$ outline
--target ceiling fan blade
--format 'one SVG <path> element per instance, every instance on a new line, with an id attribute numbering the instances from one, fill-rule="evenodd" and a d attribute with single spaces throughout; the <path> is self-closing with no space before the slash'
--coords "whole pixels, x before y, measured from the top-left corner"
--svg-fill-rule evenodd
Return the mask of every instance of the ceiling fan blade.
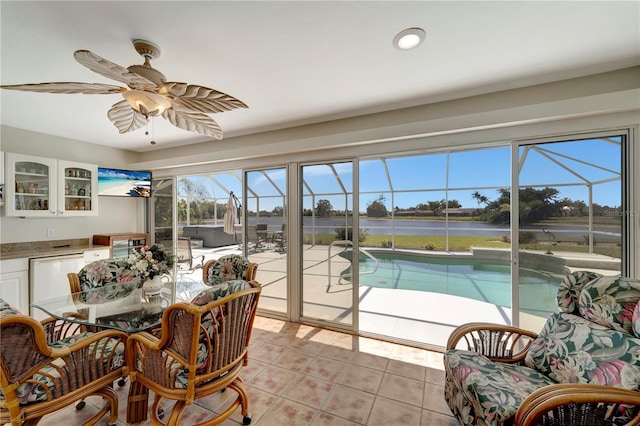
<path id="1" fill-rule="evenodd" d="M 131 108 L 127 101 L 122 100 L 111 107 L 107 114 L 109 119 L 111 120 L 120 133 L 126 133 L 137 129 L 143 126 L 146 122 L 146 117 Z"/>
<path id="2" fill-rule="evenodd" d="M 127 89 L 123 87 L 113 85 L 94 83 L 64 82 L 52 82 L 50 83 L 27 84 L 11 85 L 2 85 L 0 88 L 4 89 L 37 92 L 66 94 L 118 94 L 126 91 Z"/>
<path id="3" fill-rule="evenodd" d="M 175 126 L 184 130 L 195 132 L 203 135 L 212 137 L 218 140 L 222 139 L 223 133 L 218 124 L 208 116 L 202 113 L 197 112 L 176 110 L 175 108 L 169 108 L 162 113 L 162 116 Z"/>
<path id="4" fill-rule="evenodd" d="M 133 89 L 146 90 L 157 91 L 157 85 L 151 81 L 119 65 L 109 61 L 87 50 L 79 50 L 74 53 L 75 59 L 82 65 L 95 72 L 106 77 L 126 84 Z"/>
<path id="5" fill-rule="evenodd" d="M 163 84 L 159 88 L 158 93 L 174 97 L 174 104 L 181 107 L 182 109 L 196 111 L 204 113 L 215 113 L 227 111 L 238 108 L 248 108 L 248 106 L 241 101 L 225 93 L 209 88 L 202 86 L 176 82 L 168 82 Z"/>

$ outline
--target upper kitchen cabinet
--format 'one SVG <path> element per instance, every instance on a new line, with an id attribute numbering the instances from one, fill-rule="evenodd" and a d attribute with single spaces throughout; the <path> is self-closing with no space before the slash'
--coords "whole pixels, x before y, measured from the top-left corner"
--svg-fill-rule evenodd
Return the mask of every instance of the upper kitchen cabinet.
<path id="1" fill-rule="evenodd" d="M 97 165 L 86 164 L 11 153 L 5 153 L 5 183 L 6 199 L 5 206 L 6 216 L 31 217 L 64 217 L 97 215 Z"/>

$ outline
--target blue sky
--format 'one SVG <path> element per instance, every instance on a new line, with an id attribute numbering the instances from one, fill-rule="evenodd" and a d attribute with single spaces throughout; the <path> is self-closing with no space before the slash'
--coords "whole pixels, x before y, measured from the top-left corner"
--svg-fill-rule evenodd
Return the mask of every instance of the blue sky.
<path id="1" fill-rule="evenodd" d="M 497 187 L 509 187 L 511 183 L 510 156 L 510 146 L 502 147 L 408 156 L 393 158 L 360 160 L 360 210 L 365 211 L 367 205 L 381 194 L 385 196 L 388 208 L 395 206 L 406 208 L 422 203 L 446 199 L 444 188 L 449 187 L 448 199 L 456 199 L 465 207 L 475 208 L 479 205 L 471 195 L 475 190 L 492 200 L 498 197 Z M 619 206 L 621 190 L 620 171 L 621 156 L 620 137 L 615 138 L 560 142 L 532 145 L 520 148 L 521 166 L 519 177 L 521 186 L 538 185 L 554 187 L 560 191 L 559 199 L 566 198 L 589 202 L 588 183 L 593 186 L 593 202 L 602 205 Z M 345 202 L 343 191 L 352 191 L 352 163 L 335 163 L 333 169 L 326 165 L 305 166 L 303 170 L 305 202 L 304 208 L 311 208 L 311 193 L 317 194 L 315 200 L 328 199 L 336 209 L 343 209 Z M 249 172 L 248 185 L 257 194 L 261 195 L 260 210 L 270 210 L 283 204 L 280 192 L 286 192 L 284 168 L 259 172 Z M 200 178 L 210 193 L 220 198 L 226 198 L 226 192 L 222 187 L 232 190 L 238 195 L 242 193 L 239 172 L 234 175 L 228 174 L 214 175 L 215 181 Z M 389 191 L 391 187 L 395 190 L 393 206 Z M 250 202 L 249 209 L 255 208 L 255 202 Z"/>

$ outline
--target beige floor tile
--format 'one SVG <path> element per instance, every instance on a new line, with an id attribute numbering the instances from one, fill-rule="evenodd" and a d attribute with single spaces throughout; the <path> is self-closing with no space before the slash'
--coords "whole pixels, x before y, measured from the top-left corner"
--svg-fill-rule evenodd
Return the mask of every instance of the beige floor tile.
<path id="1" fill-rule="evenodd" d="M 378 392 L 382 378 L 384 373 L 381 371 L 357 365 L 352 364 L 347 366 L 337 383 L 363 391 L 374 394 Z"/>
<path id="2" fill-rule="evenodd" d="M 305 354 L 297 350 L 288 349 L 280 355 L 272 364 L 291 371 L 299 372 L 303 372 L 312 360 L 314 359 L 313 356 Z"/>
<path id="3" fill-rule="evenodd" d="M 250 385 L 257 388 L 280 396 L 290 385 L 295 380 L 301 376 L 299 374 L 282 368 L 270 365 L 264 369 L 252 379 Z"/>
<path id="4" fill-rule="evenodd" d="M 391 359 L 388 364 L 386 371 L 389 373 L 402 376 L 424 381 L 426 372 L 426 367 L 409 362 L 393 359 Z"/>
<path id="5" fill-rule="evenodd" d="M 345 386 L 337 385 L 329 396 L 328 400 L 323 404 L 322 411 L 331 413 L 335 415 L 353 422 L 364 424 L 368 417 L 375 398 L 374 395 Z"/>
<path id="6" fill-rule="evenodd" d="M 316 416 L 312 422 L 310 426 L 357 426 L 360 424 L 355 423 L 334 415 L 324 412 L 319 412 Z"/>
<path id="7" fill-rule="evenodd" d="M 305 368 L 304 373 L 316 377 L 333 382 L 336 382 L 346 367 L 346 363 L 333 359 L 318 356 L 310 362 L 308 366 Z"/>
<path id="8" fill-rule="evenodd" d="M 271 363 L 280 356 L 287 350 L 285 347 L 280 346 L 269 343 L 263 343 L 253 348 L 249 351 L 249 358 L 258 360 L 267 363 Z"/>
<path id="9" fill-rule="evenodd" d="M 255 426 L 281 426 L 285 425 L 298 426 L 303 426 L 310 425 L 317 411 L 307 406 L 285 399 L 279 399 L 266 414 L 256 421 Z"/>
<path id="10" fill-rule="evenodd" d="M 310 376 L 303 376 L 294 383 L 288 389 L 283 396 L 288 399 L 304 404 L 312 408 L 319 409 L 326 400 L 328 396 L 334 388 L 334 383 Z"/>
<path id="11" fill-rule="evenodd" d="M 352 363 L 374 369 L 384 371 L 387 367 L 389 360 L 387 357 L 376 355 L 371 353 L 359 352 L 351 359 Z"/>
<path id="12" fill-rule="evenodd" d="M 448 407 L 444 398 L 444 386 L 441 386 L 427 383 L 425 387 L 423 406 L 425 409 L 447 415 L 451 415 L 451 411 Z"/>
<path id="13" fill-rule="evenodd" d="M 371 413 L 367 422 L 367 426 L 387 426 L 391 425 L 398 426 L 412 426 L 420 424 L 422 411 L 419 407 L 380 397 L 376 397 Z"/>
<path id="14" fill-rule="evenodd" d="M 378 395 L 394 400 L 413 405 L 418 407 L 422 407 L 424 387 L 424 382 L 406 377 L 385 373 L 379 390 Z"/>
<path id="15" fill-rule="evenodd" d="M 449 415 L 445 415 L 431 411 L 427 410 L 423 410 L 422 415 L 422 420 L 420 424 L 422 426 L 459 426 L 459 424 L 453 416 Z"/>

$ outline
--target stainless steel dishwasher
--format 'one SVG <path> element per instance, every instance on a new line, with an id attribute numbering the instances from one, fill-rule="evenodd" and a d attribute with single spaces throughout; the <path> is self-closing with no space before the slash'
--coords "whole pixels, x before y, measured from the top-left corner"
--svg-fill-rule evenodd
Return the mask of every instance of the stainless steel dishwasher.
<path id="1" fill-rule="evenodd" d="M 67 273 L 72 272 L 77 272 L 84 266 L 83 253 L 75 253 L 73 254 L 47 257 L 31 258 L 29 270 L 30 275 L 29 280 L 30 300 L 30 304 L 55 297 L 60 297 L 69 294 L 70 291 Z M 48 316 L 42 311 L 30 306 L 30 315 L 39 320 L 46 318 Z"/>

